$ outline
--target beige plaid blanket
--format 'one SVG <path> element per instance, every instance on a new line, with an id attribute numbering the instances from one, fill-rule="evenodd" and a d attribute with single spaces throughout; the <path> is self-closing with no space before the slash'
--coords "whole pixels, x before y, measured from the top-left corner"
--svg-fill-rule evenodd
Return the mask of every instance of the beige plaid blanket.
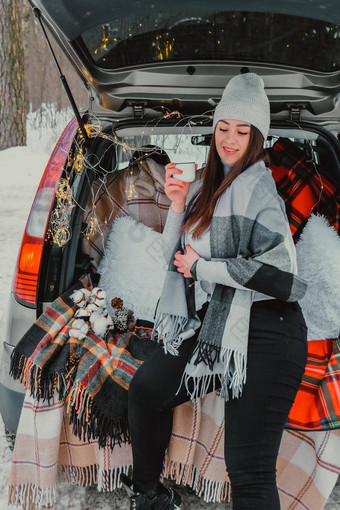
<path id="1" fill-rule="evenodd" d="M 62 403 L 36 402 L 27 392 L 25 399 L 14 450 L 9 485 L 9 502 L 27 510 L 31 510 L 53 505 L 57 497 L 58 481 L 66 479 L 71 483 L 82 486 L 96 485 L 99 491 L 108 492 L 120 487 L 119 476 L 121 472 L 130 473 L 132 461 L 130 445 L 124 443 L 112 450 L 108 447 L 99 449 L 97 441 L 83 442 L 73 435 Z M 171 478 L 179 484 L 188 485 L 207 502 L 227 501 L 230 496 L 230 487 L 225 468 L 223 451 L 224 433 L 223 401 L 213 393 L 201 399 L 184 404 L 175 410 L 173 432 L 164 464 L 163 476 Z M 285 430 L 277 463 L 278 481 L 282 510 L 322 510 L 337 480 L 340 470 L 340 430 L 321 432 L 303 432 Z"/>

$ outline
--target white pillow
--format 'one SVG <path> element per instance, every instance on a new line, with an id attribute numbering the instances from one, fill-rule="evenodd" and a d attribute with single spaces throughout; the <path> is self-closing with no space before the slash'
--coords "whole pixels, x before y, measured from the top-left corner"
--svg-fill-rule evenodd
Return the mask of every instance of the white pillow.
<path id="1" fill-rule="evenodd" d="M 111 309 L 111 298 L 120 297 L 124 300 L 130 302 L 134 305 L 134 313 L 135 319 L 139 318 L 153 322 L 156 305 L 161 293 L 167 267 L 162 250 L 162 235 L 141 223 L 130 217 L 122 217 L 116 219 L 113 224 L 105 248 L 104 255 L 98 267 L 98 271 L 101 276 L 99 286 L 107 292 L 107 305 L 109 312 Z"/>
<path id="2" fill-rule="evenodd" d="M 308 329 L 308 340 L 316 340 L 328 338 L 337 338 L 340 332 L 340 238 L 334 228 L 330 226 L 326 218 L 320 215 L 312 215 L 306 225 L 296 246 L 298 267 L 298 274 L 307 281 L 308 287 L 305 296 L 299 301 Z"/>

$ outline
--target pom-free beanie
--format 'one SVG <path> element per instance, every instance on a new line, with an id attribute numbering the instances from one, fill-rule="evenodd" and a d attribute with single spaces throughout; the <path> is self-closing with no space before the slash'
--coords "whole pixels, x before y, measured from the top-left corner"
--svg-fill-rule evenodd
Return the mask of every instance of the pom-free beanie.
<path id="1" fill-rule="evenodd" d="M 247 73 L 234 76 L 227 85 L 224 91 L 221 99 L 215 110 L 213 120 L 213 129 L 215 129 L 216 125 L 219 120 L 230 119 L 235 119 L 250 123 L 258 129 L 266 140 L 269 131 L 270 121 L 270 107 L 268 98 L 264 90 L 264 83 L 261 77 L 254 73 Z"/>

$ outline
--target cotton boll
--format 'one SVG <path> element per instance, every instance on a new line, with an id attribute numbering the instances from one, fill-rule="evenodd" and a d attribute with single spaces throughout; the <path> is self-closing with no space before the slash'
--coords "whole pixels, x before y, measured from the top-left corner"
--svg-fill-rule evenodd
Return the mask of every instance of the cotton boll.
<path id="1" fill-rule="evenodd" d="M 73 322 L 69 332 L 69 336 L 72 337 L 80 339 L 84 339 L 89 329 L 87 324 L 81 319 L 77 319 L 73 321 Z"/>
<path id="2" fill-rule="evenodd" d="M 96 297 L 97 298 L 103 300 L 105 300 L 106 296 L 106 293 L 102 288 L 96 287 L 92 290 L 91 295 Z"/>
<path id="3" fill-rule="evenodd" d="M 91 312 L 98 312 L 102 311 L 102 307 L 94 302 L 92 302 L 87 305 L 86 310 L 89 310 Z"/>
<path id="4" fill-rule="evenodd" d="M 102 314 L 97 312 L 93 312 L 91 315 L 90 321 L 91 323 L 91 327 L 96 335 L 100 337 L 103 337 L 106 333 L 107 330 L 110 325 L 110 320 Z M 112 324 L 112 319 L 111 322 Z"/>
<path id="5" fill-rule="evenodd" d="M 79 330 L 80 330 L 80 329 L 84 323 L 85 322 L 81 319 L 77 319 L 72 322 L 72 329 Z"/>
<path id="6" fill-rule="evenodd" d="M 71 296 L 71 299 L 76 303 L 77 303 L 83 299 L 83 292 L 80 290 L 75 290 Z"/>
<path id="7" fill-rule="evenodd" d="M 77 306 L 81 308 L 85 306 L 90 295 L 90 291 L 87 289 L 78 289 L 80 290 L 76 290 L 71 296 L 71 298 Z"/>
<path id="8" fill-rule="evenodd" d="M 83 334 L 82 338 L 85 338 L 86 334 L 87 335 L 89 328 L 88 324 L 84 322 L 80 329 L 81 333 Z"/>
<path id="9" fill-rule="evenodd" d="M 98 287 L 97 287 L 93 289 L 91 293 L 91 304 L 94 304 L 99 307 L 105 307 L 106 303 L 106 294 L 104 290 Z"/>
<path id="10" fill-rule="evenodd" d="M 84 319 L 88 318 L 91 314 L 91 311 L 83 308 L 80 308 L 75 312 L 74 316 L 78 318 L 82 318 Z"/>
<path id="11" fill-rule="evenodd" d="M 113 327 L 113 321 L 111 316 L 109 315 L 106 316 L 106 317 L 108 328 Z"/>

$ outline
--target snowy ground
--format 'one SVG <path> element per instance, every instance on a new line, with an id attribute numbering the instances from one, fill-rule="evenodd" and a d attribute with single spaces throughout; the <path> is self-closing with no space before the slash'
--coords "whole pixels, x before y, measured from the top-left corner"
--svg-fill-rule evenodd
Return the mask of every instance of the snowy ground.
<path id="1" fill-rule="evenodd" d="M 0 152 L 0 174 L 2 178 L 0 189 L 0 209 L 1 213 L 0 230 L 1 255 L 0 260 L 0 319 L 0 325 L 5 318 L 7 297 L 10 290 L 12 276 L 18 249 L 29 210 L 41 176 L 57 137 L 66 123 L 66 119 L 70 114 L 68 112 L 58 118 L 54 130 L 48 129 L 32 129 L 32 120 L 29 126 L 29 135 L 27 147 L 19 147 Z M 78 510 L 128 510 L 128 500 L 122 491 L 118 491 L 113 494 L 102 494 L 93 489 L 87 489 L 73 486 L 65 483 L 60 486 L 58 497 L 58 503 L 54 506 L 54 510 L 63 510 L 67 509 Z M 13 508 L 7 505 L 7 485 L 10 467 L 11 455 L 4 432 L 0 423 L 0 509 Z M 207 504 L 200 500 L 188 490 L 181 491 L 185 501 L 183 508 L 187 510 L 192 509 L 222 510 L 231 509 L 231 505 L 213 503 Z M 340 510 L 340 483 L 335 488 L 324 510 Z"/>

